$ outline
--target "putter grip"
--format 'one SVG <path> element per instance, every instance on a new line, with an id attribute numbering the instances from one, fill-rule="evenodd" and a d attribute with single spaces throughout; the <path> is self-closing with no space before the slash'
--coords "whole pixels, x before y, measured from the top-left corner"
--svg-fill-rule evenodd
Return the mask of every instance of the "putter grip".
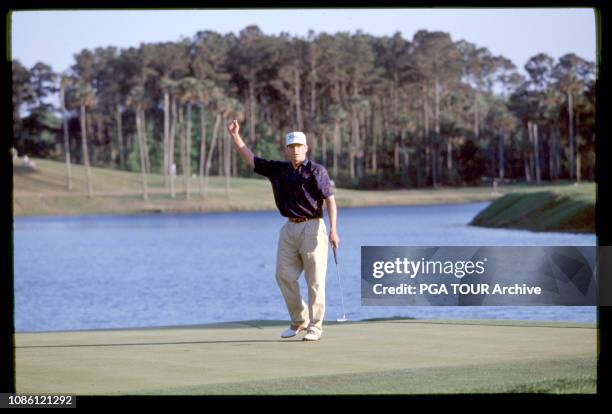
<path id="1" fill-rule="evenodd" d="M 332 246 L 333 254 L 335 263 L 337 266 L 337 259 L 336 252 L 336 248 Z"/>

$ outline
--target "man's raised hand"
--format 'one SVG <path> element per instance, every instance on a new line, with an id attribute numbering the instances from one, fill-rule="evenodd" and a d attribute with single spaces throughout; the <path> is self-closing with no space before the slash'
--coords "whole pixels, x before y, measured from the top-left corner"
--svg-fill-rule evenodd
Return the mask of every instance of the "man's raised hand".
<path id="1" fill-rule="evenodd" d="M 239 152 L 241 156 L 251 168 L 255 167 L 254 159 L 254 155 L 244 143 L 241 138 L 239 134 L 239 126 L 238 121 L 234 119 L 228 124 L 227 128 L 233 139 L 233 141 Z"/>
<path id="2" fill-rule="evenodd" d="M 239 130 L 239 125 L 237 120 L 233 120 L 228 126 L 228 130 L 231 135 L 234 136 L 238 134 Z"/>

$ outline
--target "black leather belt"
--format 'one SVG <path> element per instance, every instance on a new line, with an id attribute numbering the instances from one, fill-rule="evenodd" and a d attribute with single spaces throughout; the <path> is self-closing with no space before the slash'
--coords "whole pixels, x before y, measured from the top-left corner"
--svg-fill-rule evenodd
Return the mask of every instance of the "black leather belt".
<path id="1" fill-rule="evenodd" d="M 288 218 L 289 221 L 293 223 L 300 223 L 312 219 L 310 218 L 301 217 L 299 218 Z"/>

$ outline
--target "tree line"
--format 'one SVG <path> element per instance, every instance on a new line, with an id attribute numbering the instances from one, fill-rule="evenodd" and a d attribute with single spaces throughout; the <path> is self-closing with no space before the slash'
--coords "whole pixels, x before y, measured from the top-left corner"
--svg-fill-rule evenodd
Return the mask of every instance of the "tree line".
<path id="1" fill-rule="evenodd" d="M 528 77 L 521 75 L 512 61 L 464 40 L 453 41 L 448 32 L 420 30 L 408 41 L 399 32 L 392 36 L 376 37 L 361 32 L 328 34 L 311 32 L 305 37 L 263 34 L 257 26 L 248 26 L 237 35 L 203 31 L 175 42 L 147 43 L 121 50 L 113 46 L 78 52 L 70 69 L 58 74 L 42 61 L 27 69 L 17 59 L 12 62 L 13 122 L 14 146 L 21 154 L 65 160 L 67 167 L 67 186 L 71 189 L 70 162 L 85 164 L 88 172 L 88 193 L 93 196 L 89 165 L 142 172 L 143 194 L 147 199 L 147 174 L 163 174 L 170 193 L 175 196 L 172 175 L 182 176 L 184 194 L 190 197 L 189 176 L 200 176 L 199 194 L 206 198 L 209 174 L 228 177 L 254 175 L 232 152 L 226 126 L 230 119 L 240 119 L 245 140 L 257 156 L 282 160 L 285 133 L 292 130 L 304 130 L 309 140 L 310 158 L 326 166 L 337 185 L 358 188 L 400 188 L 472 185 L 487 180 L 523 180 L 529 182 L 595 179 L 595 64 L 571 53 L 556 60 L 542 52 L 523 65 Z"/>

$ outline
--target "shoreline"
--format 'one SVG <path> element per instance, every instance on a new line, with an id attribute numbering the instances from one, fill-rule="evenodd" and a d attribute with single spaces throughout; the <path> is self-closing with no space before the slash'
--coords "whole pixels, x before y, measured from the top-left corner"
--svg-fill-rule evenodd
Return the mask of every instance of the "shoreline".
<path id="1" fill-rule="evenodd" d="M 199 177 L 193 176 L 187 179 L 177 179 L 175 197 L 171 197 L 161 174 L 151 174 L 147 176 L 148 200 L 143 197 L 140 174 L 136 173 L 93 167 L 92 174 L 94 192 L 92 198 L 87 197 L 85 168 L 81 165 L 73 165 L 73 191 L 66 190 L 65 164 L 61 162 L 41 159 L 36 159 L 36 169 L 13 168 L 13 217 L 54 217 L 165 214 L 184 214 L 277 211 L 269 181 L 262 178 L 232 177 L 230 187 L 226 189 L 226 179 L 220 176 L 209 176 L 208 196 L 202 197 Z M 545 192 L 557 198 L 562 197 L 573 203 L 579 202 L 588 207 L 587 215 L 580 212 L 579 222 L 588 224 L 586 234 L 594 232 L 594 215 L 596 192 L 596 183 L 575 183 L 561 182 L 540 184 L 507 182 L 501 184 L 495 189 L 488 185 L 465 187 L 449 187 L 385 190 L 356 190 L 338 187 L 335 196 L 338 209 L 352 208 L 448 205 L 487 202 L 495 205 L 495 215 L 506 215 L 505 207 L 515 208 L 507 203 L 498 204 L 509 197 L 524 197 L 527 201 L 519 205 L 518 214 L 506 228 L 542 231 L 573 232 L 573 227 L 560 225 L 557 229 L 555 219 L 544 229 L 523 225 L 522 210 L 541 193 Z M 536 211 L 535 222 L 549 218 L 546 211 Z M 572 211 L 553 209 L 551 214 L 571 215 Z M 581 227 L 578 232 L 586 232 Z"/>
<path id="2" fill-rule="evenodd" d="M 78 209 L 70 208 L 61 208 L 63 204 L 68 204 L 66 199 L 72 196 L 40 195 L 23 197 L 25 196 L 13 195 L 13 217 L 42 216 L 78 216 L 114 214 L 126 215 L 139 214 L 213 213 L 238 212 L 271 211 L 277 211 L 276 205 L 272 202 L 255 202 L 252 206 L 238 198 L 223 202 L 219 200 L 183 199 L 168 201 L 161 197 L 157 199 L 151 197 L 146 201 L 141 199 L 123 200 L 123 207 L 105 208 L 108 202 L 125 196 L 115 196 L 107 198 L 98 197 L 80 200 L 83 208 Z M 389 192 L 381 192 L 380 196 L 392 199 L 380 201 L 368 199 L 362 200 L 350 198 L 341 194 L 345 190 L 340 190 L 336 197 L 338 208 L 398 207 L 407 206 L 426 206 L 464 204 L 493 201 L 497 196 L 487 196 L 477 195 L 471 196 L 459 195 L 455 197 L 449 197 L 442 194 L 425 197 L 421 194 L 402 194 L 398 191 L 424 191 L 422 190 L 397 190 L 399 193 Z M 28 203 L 26 200 L 34 200 L 38 205 L 23 209 L 22 205 Z M 177 205 L 184 201 L 184 205 Z"/>
<path id="3" fill-rule="evenodd" d="M 360 320 L 350 320 L 346 322 L 338 322 L 334 320 L 325 321 L 324 326 L 350 325 L 372 323 L 420 323 L 446 325 L 468 325 L 536 327 L 540 328 L 547 327 L 585 328 L 592 329 L 597 329 L 597 322 L 586 322 L 539 320 L 504 319 L 492 319 L 488 318 L 478 319 L 423 319 L 404 317 L 398 318 L 389 317 L 385 318 L 371 318 Z M 215 322 L 199 324 L 147 326 L 83 329 L 50 330 L 42 331 L 14 331 L 15 334 L 33 335 L 38 334 L 61 334 L 95 332 L 151 331 L 164 330 L 217 329 L 230 329 L 274 327 L 284 328 L 289 321 L 281 320 L 249 320 L 245 321 L 237 321 Z"/>
<path id="4" fill-rule="evenodd" d="M 214 214 L 247 213 L 252 213 L 275 212 L 279 214 L 279 218 L 284 218 L 280 214 L 275 206 L 270 208 L 248 209 L 239 209 L 235 208 L 221 209 L 181 210 L 183 209 L 171 210 L 160 210 L 154 209 L 138 211 L 129 210 L 121 211 L 110 211 L 94 212 L 87 214 L 14 214 L 13 218 L 40 218 L 53 217 L 62 218 L 85 217 L 94 217 L 99 216 L 103 217 L 118 216 L 141 216 L 164 215 Z M 460 201 L 450 200 L 446 201 L 394 203 L 368 204 L 355 204 L 340 206 L 337 208 L 346 209 L 365 209 L 369 208 L 392 207 L 431 206 L 448 206 L 492 202 L 492 199 L 477 199 Z"/>

